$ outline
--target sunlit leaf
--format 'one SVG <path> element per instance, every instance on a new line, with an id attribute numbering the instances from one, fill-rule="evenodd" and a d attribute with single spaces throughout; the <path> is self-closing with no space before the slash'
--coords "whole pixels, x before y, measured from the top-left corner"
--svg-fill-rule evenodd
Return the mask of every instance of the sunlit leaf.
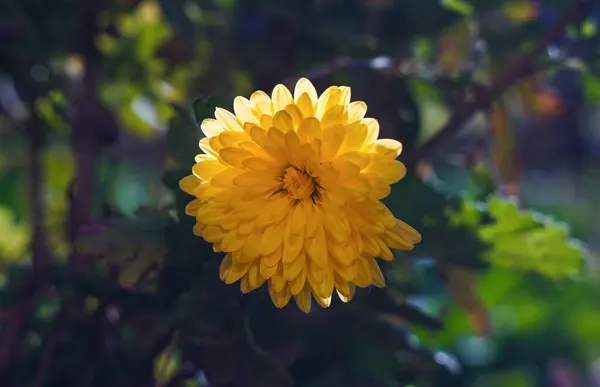
<path id="1" fill-rule="evenodd" d="M 9 261 L 24 259 L 30 238 L 30 231 L 26 224 L 16 223 L 14 217 L 14 213 L 8 208 L 0 206 L 0 262 L 5 263 Z"/>
<path id="2" fill-rule="evenodd" d="M 181 361 L 180 356 L 181 358 L 178 348 L 174 348 L 170 345 L 154 359 L 154 377 L 156 381 L 164 385 L 170 381 L 180 366 Z"/>
<path id="3" fill-rule="evenodd" d="M 531 21 L 537 18 L 539 13 L 539 6 L 536 2 L 528 0 L 522 1 L 510 1 L 502 6 L 502 10 L 505 16 L 510 20 L 514 22 L 522 23 Z"/>
<path id="4" fill-rule="evenodd" d="M 600 78 L 594 74 L 588 71 L 584 71 L 581 73 L 582 79 L 582 83 L 585 96 L 588 101 L 594 103 L 600 103 Z"/>
<path id="5" fill-rule="evenodd" d="M 484 225 L 479 229 L 478 233 L 482 240 L 490 244 L 492 248 L 483 255 L 485 259 L 497 266 L 527 271 L 535 271 L 553 278 L 567 277 L 575 274 L 582 268 L 584 251 L 580 245 L 570 238 L 564 224 L 559 224 L 548 218 L 533 212 L 519 210 L 517 206 L 513 201 L 496 198 L 489 199 L 487 211 L 492 218 L 492 223 Z"/>
<path id="6" fill-rule="evenodd" d="M 440 93 L 430 84 L 414 79 L 409 79 L 407 84 L 419 112 L 421 125 L 420 132 L 420 137 L 419 141 L 424 141 L 428 138 L 433 135 L 446 123 L 450 116 L 451 112 Z"/>
<path id="7" fill-rule="evenodd" d="M 597 25 L 595 21 L 593 20 L 588 19 L 583 22 L 581 26 L 581 33 L 584 38 L 591 38 L 597 35 Z"/>
<path id="8" fill-rule="evenodd" d="M 473 7 L 468 1 L 460 0 L 440 0 L 440 5 L 445 8 L 464 15 L 470 15 L 473 11 Z"/>

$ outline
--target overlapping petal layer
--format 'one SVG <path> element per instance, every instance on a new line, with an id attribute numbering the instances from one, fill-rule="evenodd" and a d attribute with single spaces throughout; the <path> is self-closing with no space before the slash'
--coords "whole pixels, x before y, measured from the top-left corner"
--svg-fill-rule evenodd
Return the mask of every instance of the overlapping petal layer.
<path id="1" fill-rule="evenodd" d="M 238 97 L 234 99 L 234 113 L 217 107 L 214 119 L 205 119 L 200 127 L 206 136 L 198 144 L 204 153 L 197 155 L 192 174 L 181 180 L 180 185 L 184 191 L 196 197 L 186 208 L 186 214 L 197 217 L 194 233 L 214 244 L 214 250 L 226 253 L 220 269 L 221 279 L 229 284 L 239 281 L 243 293 L 249 292 L 267 283 L 273 303 L 278 307 L 284 307 L 293 296 L 302 311 L 309 312 L 313 296 L 322 307 L 329 306 L 334 290 L 345 303 L 353 297 L 355 287 L 385 286 L 384 277 L 375 259 L 393 260 L 391 249 L 410 250 L 420 239 L 419 233 L 393 215 L 380 200 L 390 193 L 390 185 L 402 179 L 406 172 L 404 165 L 396 159 L 403 147 L 397 140 L 378 139 L 379 125 L 374 118 L 365 118 L 367 107 L 363 101 L 351 102 L 351 88 L 332 86 L 319 96 L 311 82 L 303 78 L 298 81 L 293 93 L 282 85 L 277 85 L 270 96 L 261 91 L 254 92 L 249 99 Z"/>

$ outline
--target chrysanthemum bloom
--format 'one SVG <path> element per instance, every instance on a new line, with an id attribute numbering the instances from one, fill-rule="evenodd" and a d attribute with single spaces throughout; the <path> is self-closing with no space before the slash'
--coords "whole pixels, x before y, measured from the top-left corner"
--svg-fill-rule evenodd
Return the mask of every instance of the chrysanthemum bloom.
<path id="1" fill-rule="evenodd" d="M 310 81 L 304 78 L 297 81 L 293 95 L 284 85 L 276 85 L 270 97 L 262 91 L 254 92 L 249 99 L 238 97 L 234 100 L 234 114 L 221 108 L 216 109 L 215 118 L 202 121 L 201 128 L 206 137 L 198 144 L 204 153 L 196 156 L 193 174 L 181 180 L 180 185 L 184 191 L 196 197 L 186 208 L 186 213 L 197 218 L 193 232 L 214 244 L 214 250 L 226 253 L 220 268 L 220 278 L 228 284 L 241 280 L 241 291 L 247 293 L 268 282 L 270 296 L 277 307 L 284 307 L 293 295 L 300 309 L 306 312 L 310 311 L 312 296 L 322 307 L 329 307 L 334 289 L 344 303 L 352 298 L 356 287 L 385 286 L 384 277 L 375 259 L 393 260 L 394 256 L 390 249 L 410 250 L 420 239 L 419 233 L 393 215 L 380 200 L 390 194 L 390 185 L 400 180 L 406 173 L 405 165 L 395 159 L 401 153 L 401 143 L 391 139 L 378 139 L 379 125 L 374 118 L 364 118 L 367 108 L 364 102 L 350 102 L 350 88 L 332 86 L 319 96 Z"/>

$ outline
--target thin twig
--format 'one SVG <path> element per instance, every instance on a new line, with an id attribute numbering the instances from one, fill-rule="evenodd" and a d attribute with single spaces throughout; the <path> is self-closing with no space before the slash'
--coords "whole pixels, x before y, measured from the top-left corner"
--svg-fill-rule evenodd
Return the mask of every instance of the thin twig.
<path id="1" fill-rule="evenodd" d="M 62 326 L 66 319 L 66 310 L 62 308 L 57 316 L 53 320 L 52 329 L 47 342 L 40 361 L 40 365 L 30 386 L 33 387 L 42 387 L 49 369 L 57 342 L 63 328 Z"/>
<path id="2" fill-rule="evenodd" d="M 442 143 L 456 134 L 471 117 L 478 111 L 487 108 L 509 88 L 522 79 L 530 75 L 534 70 L 535 63 L 550 43 L 563 35 L 567 26 L 580 21 L 585 17 L 591 5 L 591 0 L 579 0 L 573 7 L 564 14 L 562 18 L 548 29 L 528 52 L 517 57 L 502 75 L 495 80 L 492 85 L 479 94 L 471 101 L 466 101 L 456 109 L 446 125 L 422 146 L 405 160 L 407 164 L 413 166 L 419 161 L 430 156 L 433 151 Z"/>
<path id="3" fill-rule="evenodd" d="M 2 334 L 0 337 L 0 376 L 14 356 L 13 350 L 18 337 L 22 322 L 27 314 L 34 304 L 34 297 L 30 297 L 24 300 L 20 300 L 16 307 L 12 309 L 9 315 L 4 317 Z"/>
<path id="4" fill-rule="evenodd" d="M 45 217 L 42 198 L 43 186 L 42 164 L 40 158 L 44 142 L 44 131 L 43 122 L 34 114 L 28 125 L 29 148 L 29 202 L 32 220 L 33 230 L 31 246 L 33 271 L 43 271 L 49 263 L 49 259 L 47 245 L 47 239 L 45 229 Z"/>

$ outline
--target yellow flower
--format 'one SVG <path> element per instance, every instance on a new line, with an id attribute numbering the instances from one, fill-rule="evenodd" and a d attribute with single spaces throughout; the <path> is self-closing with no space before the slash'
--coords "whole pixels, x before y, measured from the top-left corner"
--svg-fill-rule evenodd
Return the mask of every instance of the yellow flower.
<path id="1" fill-rule="evenodd" d="M 379 124 L 374 118 L 364 118 L 367 107 L 363 101 L 350 102 L 350 88 L 332 86 L 319 96 L 311 82 L 305 78 L 298 80 L 293 95 L 284 85 L 276 85 L 270 97 L 262 91 L 254 92 L 249 99 L 238 97 L 234 100 L 234 114 L 221 108 L 215 110 L 215 119 L 205 119 L 200 127 L 206 136 L 198 144 L 204 153 L 197 155 L 191 174 L 180 181 L 181 189 L 196 197 L 186 208 L 186 214 L 196 217 L 195 233 L 214 245 L 214 251 L 227 252 L 220 268 L 220 278 L 228 284 L 241 280 L 241 291 L 247 293 L 267 283 L 272 301 L 279 308 L 284 307 L 293 295 L 300 309 L 306 312 L 310 311 L 312 296 L 323 307 L 329 307 L 334 289 L 344 303 L 352 298 L 356 287 L 385 286 L 384 278 L 375 257 L 390 261 L 395 257 L 390 249 L 410 250 L 420 239 L 419 233 L 393 215 L 380 200 L 390 194 L 390 185 L 400 180 L 406 173 L 405 165 L 395 159 L 403 149 L 399 141 L 378 138 Z"/>

